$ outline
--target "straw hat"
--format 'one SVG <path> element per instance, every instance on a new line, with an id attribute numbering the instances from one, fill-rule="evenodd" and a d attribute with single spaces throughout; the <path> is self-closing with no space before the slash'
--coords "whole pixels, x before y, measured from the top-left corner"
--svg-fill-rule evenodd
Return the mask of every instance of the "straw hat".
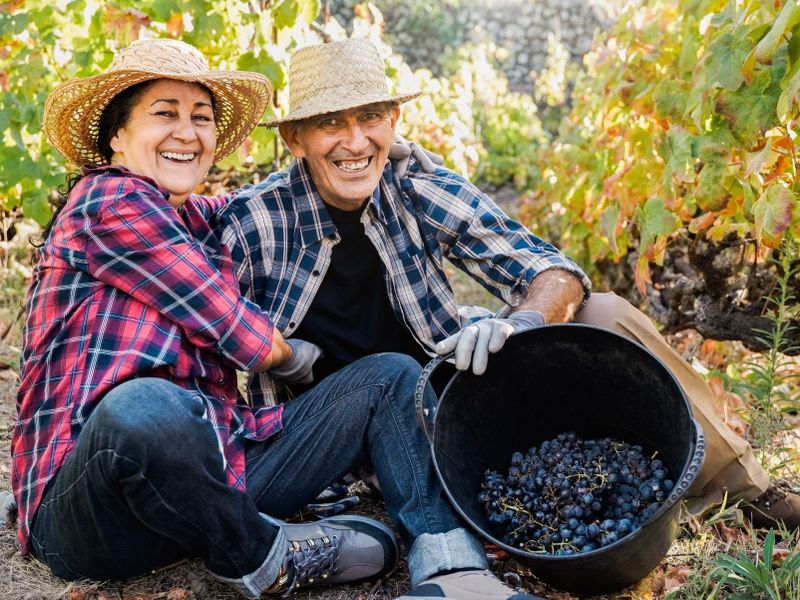
<path id="1" fill-rule="evenodd" d="M 103 111 L 115 95 L 127 88 L 140 82 L 162 78 L 199 83 L 207 87 L 214 96 L 217 143 L 214 161 L 220 160 L 233 152 L 251 132 L 263 114 L 271 96 L 271 84 L 265 76 L 257 73 L 238 71 L 211 71 L 203 55 L 191 45 L 172 39 L 139 40 L 119 52 L 108 71 L 100 75 L 66 81 L 57 86 L 47 99 L 44 114 L 44 129 L 50 143 L 68 160 L 77 165 L 89 163 L 100 164 L 105 162 L 97 147 L 99 121 Z"/>
<path id="2" fill-rule="evenodd" d="M 377 49 L 369 40 L 362 38 L 353 38 L 340 41 L 302 48 L 293 54 L 290 60 L 288 83 L 290 93 L 288 114 L 281 118 L 268 122 L 267 126 L 272 127 L 283 123 L 380 102 L 405 102 L 421 95 L 419 91 L 393 95 L 389 92 L 385 72 L 384 62 Z"/>

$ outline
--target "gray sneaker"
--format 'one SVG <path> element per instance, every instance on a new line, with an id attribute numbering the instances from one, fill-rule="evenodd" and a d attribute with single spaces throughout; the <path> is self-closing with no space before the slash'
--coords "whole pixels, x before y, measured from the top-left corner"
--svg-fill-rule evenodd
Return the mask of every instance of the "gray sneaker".
<path id="1" fill-rule="evenodd" d="M 283 530 L 290 543 L 277 582 L 266 591 L 266 595 L 285 595 L 293 591 L 312 586 L 351 583 L 387 575 L 395 569 L 399 560 L 399 548 L 393 532 L 386 526 L 378 521 L 366 517 L 351 515 L 339 515 L 313 522 L 296 524 L 283 524 Z"/>
<path id="2" fill-rule="evenodd" d="M 419 584 L 396 600 L 439 600 L 443 599 L 460 600 L 543 600 L 542 598 L 512 589 L 499 580 L 491 570 L 465 570 L 432 577 Z"/>

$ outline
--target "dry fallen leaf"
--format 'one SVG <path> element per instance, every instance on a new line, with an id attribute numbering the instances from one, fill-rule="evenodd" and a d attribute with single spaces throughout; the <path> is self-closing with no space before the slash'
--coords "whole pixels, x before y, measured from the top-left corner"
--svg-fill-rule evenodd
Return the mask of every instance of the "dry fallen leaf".
<path id="1" fill-rule="evenodd" d="M 664 586 L 663 593 L 668 593 L 680 587 L 687 582 L 692 573 L 692 569 L 683 565 L 670 565 L 667 570 L 664 576 Z"/>

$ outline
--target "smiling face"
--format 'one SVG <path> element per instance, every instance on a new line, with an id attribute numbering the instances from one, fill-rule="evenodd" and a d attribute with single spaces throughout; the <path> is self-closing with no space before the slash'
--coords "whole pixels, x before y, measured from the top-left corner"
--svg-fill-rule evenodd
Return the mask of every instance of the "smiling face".
<path id="1" fill-rule="evenodd" d="M 280 133 L 295 157 L 305 159 L 312 178 L 323 200 L 338 209 L 351 211 L 361 208 L 377 187 L 383 172 L 399 115 L 399 107 L 383 104 L 374 104 L 308 118 L 299 123 L 285 123 L 280 126 Z"/>
<path id="2" fill-rule="evenodd" d="M 211 94 L 198 84 L 166 79 L 160 79 L 148 86 L 138 99 L 131 112 L 129 120 L 110 140 L 110 145 L 113 150 L 112 163 L 123 166 L 133 173 L 151 178 L 161 187 L 168 191 L 170 204 L 177 207 L 187 198 L 206 175 L 213 162 L 216 145 L 216 133 Z"/>

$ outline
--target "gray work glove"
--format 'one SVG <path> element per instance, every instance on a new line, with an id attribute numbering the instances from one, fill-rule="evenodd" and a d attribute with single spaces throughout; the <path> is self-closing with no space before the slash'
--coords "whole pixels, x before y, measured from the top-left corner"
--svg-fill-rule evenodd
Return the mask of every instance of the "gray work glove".
<path id="1" fill-rule="evenodd" d="M 430 174 L 434 173 L 437 165 L 443 165 L 443 158 L 439 155 L 428 151 L 414 143 L 407 140 L 398 134 L 395 134 L 395 138 L 389 150 L 389 158 L 396 161 L 395 170 L 399 178 L 405 177 L 412 154 L 419 163 L 424 172 Z"/>
<path id="2" fill-rule="evenodd" d="M 13 494 L 9 491 L 3 490 L 5 491 L 0 491 L 0 527 L 5 527 L 15 518 L 17 510 L 17 505 Z"/>
<path id="3" fill-rule="evenodd" d="M 488 353 L 497 353 L 503 346 L 507 338 L 513 333 L 520 330 L 542 326 L 544 322 L 544 316 L 536 310 L 519 310 L 504 318 L 487 318 L 472 324 L 464 328 L 459 332 L 438 343 L 435 349 L 440 356 L 445 356 L 454 351 L 455 366 L 458 370 L 465 371 L 471 366 L 474 375 L 480 375 L 485 372 L 488 362 Z"/>
<path id="4" fill-rule="evenodd" d="M 270 369 L 268 372 L 272 377 L 290 383 L 308 384 L 313 382 L 312 366 L 322 353 L 322 349 L 313 343 L 298 339 L 285 339 L 286 343 L 291 347 L 292 353 L 287 361 L 277 367 Z"/>

